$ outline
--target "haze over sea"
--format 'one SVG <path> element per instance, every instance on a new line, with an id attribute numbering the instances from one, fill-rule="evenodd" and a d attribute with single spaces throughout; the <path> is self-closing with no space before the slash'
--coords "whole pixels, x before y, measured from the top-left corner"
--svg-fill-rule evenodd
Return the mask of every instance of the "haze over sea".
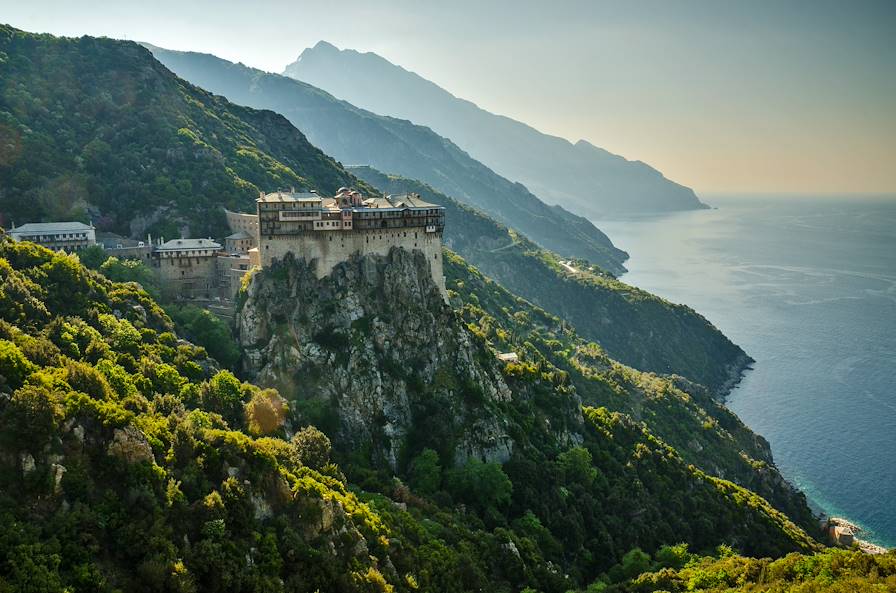
<path id="1" fill-rule="evenodd" d="M 704 199 L 717 209 L 626 220 L 594 221 L 631 257 L 622 280 L 699 311 L 757 361 L 726 403 L 750 427 L 770 440 L 776 463 L 787 478 L 803 490 L 814 507 L 831 515 L 847 517 L 868 531 L 861 537 L 886 546 L 896 546 L 896 279 L 896 196 L 836 198 L 745 196 L 713 196 Z"/>

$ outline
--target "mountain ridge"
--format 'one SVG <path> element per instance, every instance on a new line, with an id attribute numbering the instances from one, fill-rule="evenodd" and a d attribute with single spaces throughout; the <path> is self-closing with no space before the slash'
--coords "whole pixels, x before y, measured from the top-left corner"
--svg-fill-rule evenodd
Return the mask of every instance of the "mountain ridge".
<path id="1" fill-rule="evenodd" d="M 547 201 L 564 206 L 589 218 L 629 214 L 707 208 L 691 189 L 671 181 L 650 165 L 606 151 L 583 139 L 573 142 L 561 137 L 541 132 L 531 125 L 481 108 L 474 102 L 456 96 L 437 84 L 374 53 L 337 48 L 327 41 L 303 51 L 297 60 L 284 69 L 285 75 L 311 83 L 355 104 L 381 114 L 404 118 L 430 127 L 438 133 L 451 139 L 474 157 L 504 176 L 521 182 Z"/>

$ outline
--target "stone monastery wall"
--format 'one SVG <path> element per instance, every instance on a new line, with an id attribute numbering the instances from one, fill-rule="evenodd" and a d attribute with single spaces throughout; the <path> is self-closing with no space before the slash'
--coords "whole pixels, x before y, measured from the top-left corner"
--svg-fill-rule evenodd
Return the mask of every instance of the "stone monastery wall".
<path id="1" fill-rule="evenodd" d="M 261 237 L 259 249 L 262 268 L 268 267 L 273 261 L 281 259 L 289 252 L 310 262 L 316 261 L 315 267 L 316 277 L 321 278 L 329 274 L 336 265 L 348 259 L 353 254 L 365 255 L 369 254 L 386 255 L 393 246 L 402 247 L 409 251 L 420 250 L 429 262 L 433 278 L 443 295 L 447 298 L 443 268 L 441 242 L 441 233 L 428 233 L 420 227 L 394 229 L 346 231 L 309 231 L 295 235 L 278 235 L 271 238 Z"/>

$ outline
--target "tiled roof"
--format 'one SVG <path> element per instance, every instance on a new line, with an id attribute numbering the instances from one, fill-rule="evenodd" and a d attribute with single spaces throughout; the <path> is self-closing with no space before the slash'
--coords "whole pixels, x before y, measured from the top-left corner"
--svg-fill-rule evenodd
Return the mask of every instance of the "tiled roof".
<path id="1" fill-rule="evenodd" d="M 321 200 L 321 196 L 314 192 L 282 192 L 278 191 L 265 194 L 257 199 L 257 201 L 266 202 L 292 202 L 313 201 L 317 201 Z"/>
<path id="2" fill-rule="evenodd" d="M 205 249 L 220 250 L 222 245 L 210 239 L 174 239 L 168 241 L 161 245 L 154 247 L 158 251 L 168 251 Z"/>
<path id="3" fill-rule="evenodd" d="M 10 234 L 32 235 L 33 234 L 46 234 L 64 232 L 82 232 L 92 230 L 92 226 L 79 222 L 70 222 L 27 223 L 9 231 Z"/>

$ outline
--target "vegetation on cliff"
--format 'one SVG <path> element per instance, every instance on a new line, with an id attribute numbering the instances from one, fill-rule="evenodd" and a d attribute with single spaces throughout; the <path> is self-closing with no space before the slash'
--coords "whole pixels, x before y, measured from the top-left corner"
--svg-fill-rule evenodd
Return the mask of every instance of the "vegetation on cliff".
<path id="1" fill-rule="evenodd" d="M 339 431 L 331 432 L 335 457 L 345 461 L 350 480 L 330 460 L 330 438 L 305 424 L 315 393 L 281 393 L 240 381 L 195 346 L 178 339 L 166 314 L 136 283 L 114 283 L 84 268 L 75 258 L 4 238 L 0 243 L 0 577 L 0 591 L 467 591 L 474 590 L 563 592 L 620 572 L 613 566 L 631 561 L 634 546 L 662 559 L 676 554 L 668 544 L 685 541 L 697 552 L 726 544 L 760 556 L 818 547 L 805 533 L 756 494 L 695 469 L 638 421 L 603 407 L 587 407 L 577 430 L 556 431 L 555 426 L 569 410 L 580 410 L 569 377 L 525 352 L 517 365 L 497 363 L 481 326 L 465 328 L 456 319 L 445 336 L 467 337 L 457 350 L 472 355 L 484 379 L 508 386 L 509 398 L 475 406 L 502 421 L 515 445 L 505 464 L 439 454 L 439 439 L 422 434 L 408 440 L 395 470 L 342 449 Z M 394 337 L 402 337 L 423 309 L 453 318 L 433 284 L 413 275 L 391 278 L 437 298 L 406 302 L 383 299 L 375 318 L 303 336 L 334 356 L 336 374 L 364 346 L 353 338 L 369 334 L 387 314 L 407 316 Z M 465 387 L 457 385 L 431 409 L 433 427 L 446 420 L 463 396 Z M 406 391 L 385 394 L 387 402 L 429 388 L 413 379 L 413 366 L 381 371 L 402 375 Z M 287 281 L 288 273 L 254 276 L 252 284 Z M 297 317 L 277 318 L 283 332 Z M 382 352 L 403 355 L 396 341 Z M 346 485 L 361 482 L 370 494 Z M 368 386 L 348 384 L 345 392 Z"/>
<path id="2" fill-rule="evenodd" d="M 152 231 L 157 235 L 177 236 L 184 226 L 194 236 L 221 236 L 226 227 L 221 206 L 238 210 L 251 208 L 260 188 L 313 187 L 328 193 L 355 180 L 335 161 L 310 144 L 302 133 L 279 114 L 237 106 L 177 78 L 138 43 L 85 37 L 75 39 L 31 34 L 0 24 L 0 211 L 8 222 L 69 219 L 92 220 L 98 227 L 130 235 Z"/>
<path id="3" fill-rule="evenodd" d="M 177 339 L 167 316 L 136 284 L 115 284 L 81 266 L 77 260 L 31 244 L 0 241 L 0 499 L 0 591 L 167 591 L 388 590 L 375 566 L 388 555 L 384 526 L 374 512 L 346 489 L 340 473 L 321 456 L 320 438 L 284 440 L 283 417 L 271 424 L 264 402 L 278 402 L 277 394 L 241 382 L 208 358 L 203 350 Z M 253 427 L 267 426 L 268 436 L 250 437 Z"/>
<path id="4" fill-rule="evenodd" d="M 252 276 L 241 299 L 241 362 L 256 383 L 243 381 L 220 365 L 237 355 L 218 338 L 221 327 L 197 309 L 171 309 L 188 336 L 208 342 L 209 351 L 183 339 L 149 292 L 152 282 L 142 267 L 88 252 L 83 260 L 0 236 L 0 591 L 349 591 L 521 591 L 705 589 L 728 587 L 886 586 L 893 573 L 891 556 L 867 561 L 856 555 L 792 555 L 774 562 L 733 556 L 731 550 L 764 557 L 817 550 L 804 500 L 781 481 L 764 444 L 695 384 L 636 371 L 611 360 L 599 346 L 581 340 L 567 324 L 488 280 L 455 255 L 446 258 L 451 304 L 443 301 L 422 254 L 395 250 L 387 256 L 351 259 L 322 280 L 305 264 L 289 260 Z M 177 80 L 132 43 L 28 35 L 3 26 L 0 30 L 1 204 L 9 215 L 77 214 L 80 193 L 52 189 L 90 187 L 87 215 L 96 207 L 120 228 L 133 211 L 168 212 L 170 221 L 213 227 L 219 199 L 233 205 L 252 198 L 254 184 L 312 180 L 318 187 L 352 178 L 273 114 L 242 109 Z M 86 168 L 85 145 L 97 138 L 132 159 L 115 163 L 113 181 Z M 177 171 L 190 183 L 208 180 L 193 205 L 151 185 L 156 176 Z M 174 143 L 174 157 L 140 141 L 141 135 Z M 235 146 L 264 148 L 273 160 L 249 158 Z M 555 270 L 557 257 L 532 248 L 530 256 Z M 495 224 L 458 206 L 470 224 Z M 176 167 L 191 155 L 206 168 Z M 688 553 L 724 552 L 722 558 L 695 558 Z M 518 357 L 499 361 L 495 353 L 510 351 Z"/>
<path id="5" fill-rule="evenodd" d="M 561 567 L 576 582 L 587 582 L 636 546 L 652 551 L 681 540 L 702 551 L 725 543 L 747 553 L 776 555 L 819 547 L 803 529 L 757 494 L 699 469 L 653 432 L 652 424 L 687 446 L 683 432 L 692 430 L 698 446 L 706 445 L 705 466 L 755 484 L 778 498 L 803 525 L 815 525 L 803 499 L 781 481 L 760 441 L 704 393 L 713 413 L 706 412 L 669 380 L 643 374 L 608 360 L 596 346 L 583 343 L 567 328 L 554 337 L 544 325 L 562 328 L 564 324 L 487 280 L 448 253 L 448 280 L 460 317 L 442 302 L 423 257 L 394 248 L 389 255 L 353 258 L 318 280 L 309 264 L 289 258 L 253 276 L 239 318 L 247 371 L 263 386 L 276 387 L 290 404 L 293 424 L 315 422 L 325 427 L 348 478 L 366 489 L 392 495 L 422 508 L 466 506 L 464 521 L 530 538 L 524 548 Z M 496 351 L 516 351 L 520 360 L 503 363 L 495 357 Z M 484 282 L 493 295 L 481 290 L 457 291 Z M 689 459 L 701 459 L 697 447 L 690 447 Z M 582 415 L 580 397 L 590 404 Z"/>
<path id="6" fill-rule="evenodd" d="M 743 590 L 758 593 L 870 593 L 896 590 L 896 551 L 878 555 L 869 555 L 857 550 L 829 549 L 813 555 L 790 554 L 780 559 L 765 559 L 746 558 L 732 554 L 731 549 L 722 549 L 716 557 L 700 557 L 688 553 L 685 547 L 677 547 L 652 557 L 640 551 L 630 552 L 625 561 L 593 584 L 586 592 L 623 593 L 679 592 L 714 593 Z"/>
<path id="7" fill-rule="evenodd" d="M 679 378 L 661 377 L 625 366 L 611 359 L 599 345 L 583 340 L 571 325 L 506 290 L 450 251 L 443 260 L 447 283 L 454 305 L 471 330 L 498 352 L 516 351 L 524 362 L 509 364 L 505 372 L 516 373 L 534 364 L 540 371 L 561 375 L 586 405 L 605 407 L 642 423 L 653 433 L 675 449 L 685 461 L 713 475 L 727 478 L 761 494 L 812 533 L 815 529 L 815 521 L 802 495 L 786 483 L 774 466 L 768 442 L 750 430 L 731 412 L 700 386 Z"/>

